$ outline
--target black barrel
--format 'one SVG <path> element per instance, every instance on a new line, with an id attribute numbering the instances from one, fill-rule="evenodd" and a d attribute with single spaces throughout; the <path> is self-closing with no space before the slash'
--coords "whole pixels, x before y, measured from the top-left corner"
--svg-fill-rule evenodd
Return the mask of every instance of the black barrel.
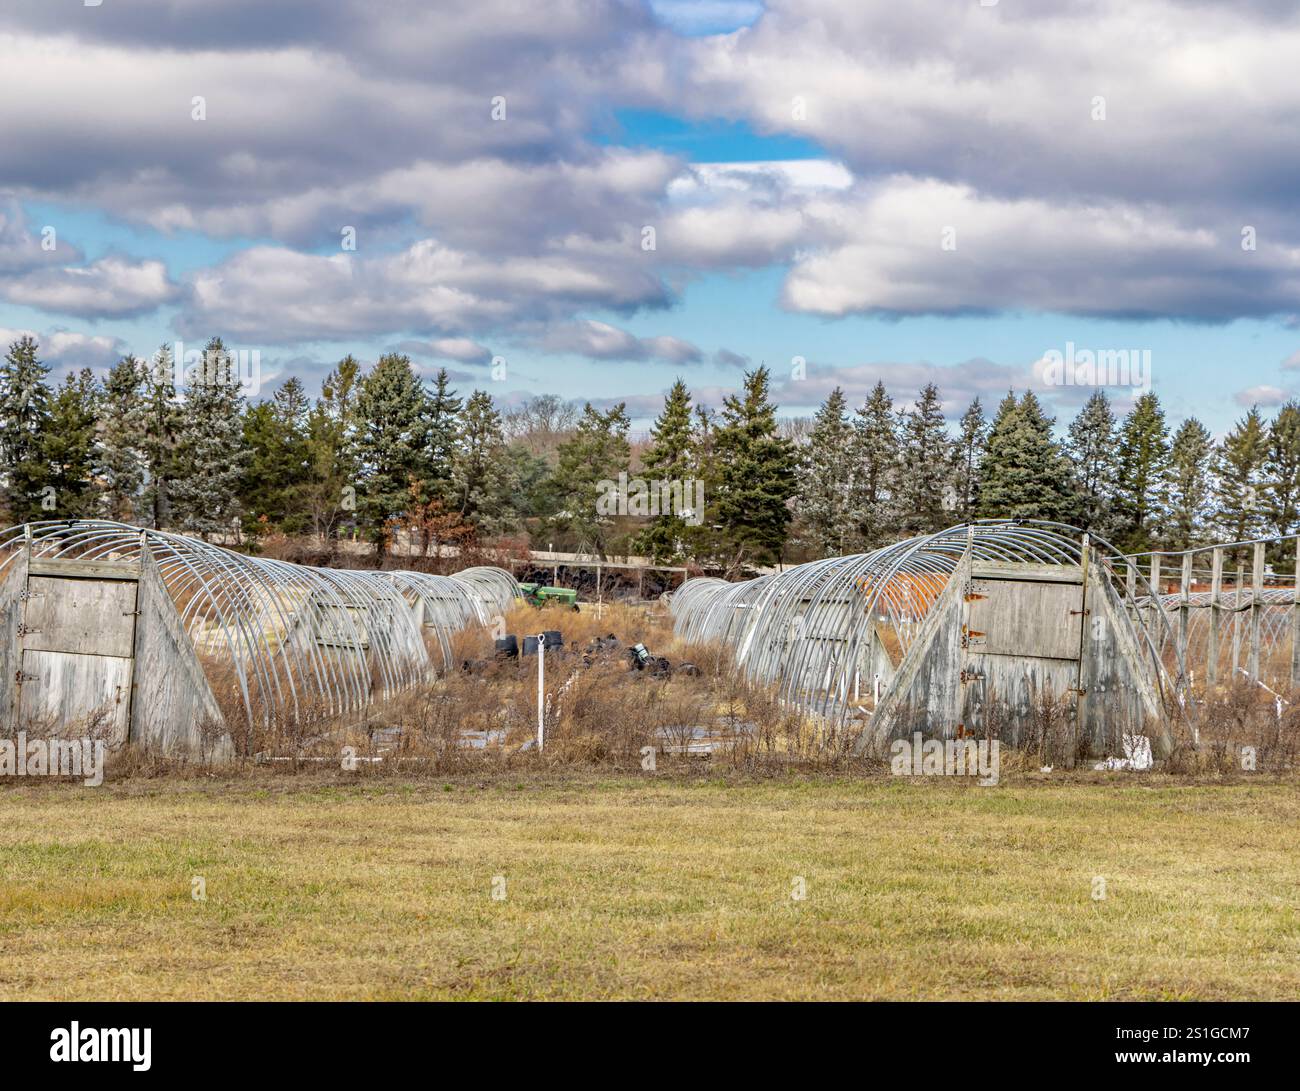
<path id="1" fill-rule="evenodd" d="M 538 641 L 536 636 L 529 636 L 525 635 L 523 643 L 522 655 L 525 657 L 532 656 L 537 654 Z"/>
<path id="2" fill-rule="evenodd" d="M 496 657 L 500 659 L 517 658 L 519 653 L 517 637 L 513 634 L 495 640 Z"/>
<path id="3" fill-rule="evenodd" d="M 557 630 L 546 630 L 543 635 L 545 636 L 545 645 L 548 650 L 563 647 L 563 641 L 562 632 Z"/>

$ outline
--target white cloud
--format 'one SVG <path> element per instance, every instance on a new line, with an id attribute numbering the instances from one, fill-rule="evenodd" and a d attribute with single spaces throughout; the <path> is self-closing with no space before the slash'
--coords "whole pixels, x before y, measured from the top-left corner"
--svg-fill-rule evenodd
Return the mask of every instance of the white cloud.
<path id="1" fill-rule="evenodd" d="M 159 261 L 137 261 L 110 255 L 85 265 L 47 268 L 25 275 L 0 280 L 0 296 L 11 302 L 83 317 L 118 317 L 142 314 L 176 298 L 179 290 L 169 277 L 165 265 Z"/>
<path id="2" fill-rule="evenodd" d="M 1288 391 L 1273 385 L 1259 385 L 1234 393 L 1234 401 L 1239 405 L 1245 407 L 1258 406 L 1268 408 L 1279 406 L 1283 404 L 1292 396 Z"/>
<path id="3" fill-rule="evenodd" d="M 599 321 L 583 320 L 552 327 L 541 340 L 541 347 L 549 352 L 576 354 L 599 360 L 656 360 L 678 364 L 698 363 L 703 357 L 700 350 L 689 342 L 670 336 L 637 337 L 629 332 Z"/>
<path id="4" fill-rule="evenodd" d="M 39 358 L 56 371 L 86 367 L 96 370 L 103 370 L 115 364 L 126 351 L 120 339 L 104 335 L 93 335 L 57 329 L 41 333 L 33 330 L 0 327 L 0 353 L 15 341 L 25 336 L 33 337 L 39 344 Z"/>

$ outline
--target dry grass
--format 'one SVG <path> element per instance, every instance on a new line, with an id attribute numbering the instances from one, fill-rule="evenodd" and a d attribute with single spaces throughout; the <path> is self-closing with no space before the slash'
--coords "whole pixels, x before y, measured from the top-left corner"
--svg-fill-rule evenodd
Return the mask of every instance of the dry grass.
<path id="1" fill-rule="evenodd" d="M 858 998 L 1281 999 L 1300 991 L 1299 799 L 1293 785 L 1262 781 L 1204 788 L 1156 776 L 1077 774 L 981 789 L 944 780 L 572 775 L 553 772 L 446 781 L 350 780 L 339 773 L 282 776 L 246 769 L 239 778 L 124 782 L 93 790 L 47 783 L 0 790 L 0 999 L 638 998 Z M 206 903 L 191 899 L 193 876 L 206 880 Z M 496 876 L 505 877 L 505 900 L 491 898 Z M 791 898 L 797 876 L 806 883 L 806 900 Z M 1094 900 L 1097 876 L 1105 879 L 1106 899 Z"/>

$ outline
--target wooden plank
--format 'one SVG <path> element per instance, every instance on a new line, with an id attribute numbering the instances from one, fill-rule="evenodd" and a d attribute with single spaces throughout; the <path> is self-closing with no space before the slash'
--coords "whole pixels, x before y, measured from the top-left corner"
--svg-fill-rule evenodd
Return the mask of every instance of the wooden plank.
<path id="1" fill-rule="evenodd" d="M 1250 620 L 1249 671 L 1252 678 L 1258 680 L 1260 676 L 1260 659 L 1262 596 L 1265 562 L 1265 544 L 1259 541 L 1254 548 Z"/>
<path id="2" fill-rule="evenodd" d="M 1080 649 L 1083 594 L 1081 583 L 1017 582 L 976 578 L 971 581 L 970 593 L 984 597 L 972 599 L 968 615 L 969 649 L 971 654 L 1019 656 L 1077 661 Z"/>
<path id="3" fill-rule="evenodd" d="M 116 744 L 126 740 L 129 705 L 130 658 L 28 649 L 23 652 L 23 680 L 20 686 L 20 726 L 27 730 L 57 732 L 65 737 L 77 735 L 92 726 L 110 730 L 106 741 Z"/>
<path id="4" fill-rule="evenodd" d="M 1292 614 L 1292 651 L 1290 677 L 1292 687 L 1300 686 L 1300 536 L 1296 541 L 1296 554 Z"/>
<path id="5" fill-rule="evenodd" d="M 1189 599 L 1192 576 L 1192 553 L 1183 554 L 1180 588 L 1179 626 L 1178 633 L 1178 651 L 1186 670 L 1186 658 L 1188 641 L 1189 619 Z"/>
<path id="6" fill-rule="evenodd" d="M 140 569 L 137 561 L 88 561 L 54 558 L 45 558 L 33 556 L 30 562 L 30 575 L 70 578 L 117 580 L 138 580 Z"/>
<path id="7" fill-rule="evenodd" d="M 1149 574 L 1149 582 L 1151 590 L 1150 607 L 1148 617 L 1148 630 L 1153 641 L 1158 647 L 1160 642 L 1159 638 L 1160 622 L 1163 613 L 1161 599 L 1161 579 L 1162 557 L 1158 551 L 1151 555 Z"/>
<path id="8" fill-rule="evenodd" d="M 1207 688 L 1212 688 L 1217 684 L 1221 618 L 1222 577 L 1224 554 L 1222 547 L 1215 547 L 1212 553 L 1212 575 L 1208 640 L 1207 647 L 1206 680 Z"/>
<path id="9" fill-rule="evenodd" d="M 0 581 L 0 713 L 6 726 L 14 723 L 17 713 L 17 696 L 16 676 L 21 668 L 20 640 L 18 632 L 24 616 L 25 602 L 23 595 L 26 589 L 28 565 L 28 550 L 24 547 L 11 558 L 5 567 L 3 577 Z"/>
<path id="10" fill-rule="evenodd" d="M 129 658 L 132 654 L 137 585 L 136 581 L 73 579 L 31 575 L 28 580 L 23 649 Z"/>
<path id="11" fill-rule="evenodd" d="M 1241 637 L 1240 612 L 1245 583 L 1244 564 L 1240 561 L 1237 566 L 1233 605 L 1232 626 L 1232 681 L 1236 682 L 1236 676 L 1240 667 Z"/>
<path id="12" fill-rule="evenodd" d="M 1083 571 L 1080 566 L 1030 563 L 990 561 L 973 561 L 971 569 L 971 577 L 978 579 L 998 579 L 1020 581 L 1055 582 L 1081 584 L 1083 580 Z"/>
<path id="13" fill-rule="evenodd" d="M 142 575 L 131 715 L 131 740 L 152 752 L 185 754 L 193 758 L 210 761 L 230 760 L 234 753 L 228 728 L 193 647 L 152 560 Z"/>

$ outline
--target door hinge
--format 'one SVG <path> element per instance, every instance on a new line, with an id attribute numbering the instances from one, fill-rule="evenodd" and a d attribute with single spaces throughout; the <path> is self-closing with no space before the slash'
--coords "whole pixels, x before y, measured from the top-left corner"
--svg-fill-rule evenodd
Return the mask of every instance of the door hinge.
<path id="1" fill-rule="evenodd" d="M 959 676 L 961 685 L 970 682 L 984 680 L 984 675 L 979 672 L 962 669 Z"/>
<path id="2" fill-rule="evenodd" d="M 38 680 L 38 675 L 27 674 L 20 670 L 15 673 L 15 681 L 20 685 L 25 681 L 33 681 Z"/>
<path id="3" fill-rule="evenodd" d="M 1086 616 L 1091 614 L 1091 610 L 1087 608 L 1079 610 L 1069 610 L 1069 616 Z"/>
<path id="4" fill-rule="evenodd" d="M 17 634 L 20 638 L 30 634 L 37 634 L 41 633 L 41 630 L 34 628 L 30 628 L 24 625 L 20 624 L 17 629 Z"/>

